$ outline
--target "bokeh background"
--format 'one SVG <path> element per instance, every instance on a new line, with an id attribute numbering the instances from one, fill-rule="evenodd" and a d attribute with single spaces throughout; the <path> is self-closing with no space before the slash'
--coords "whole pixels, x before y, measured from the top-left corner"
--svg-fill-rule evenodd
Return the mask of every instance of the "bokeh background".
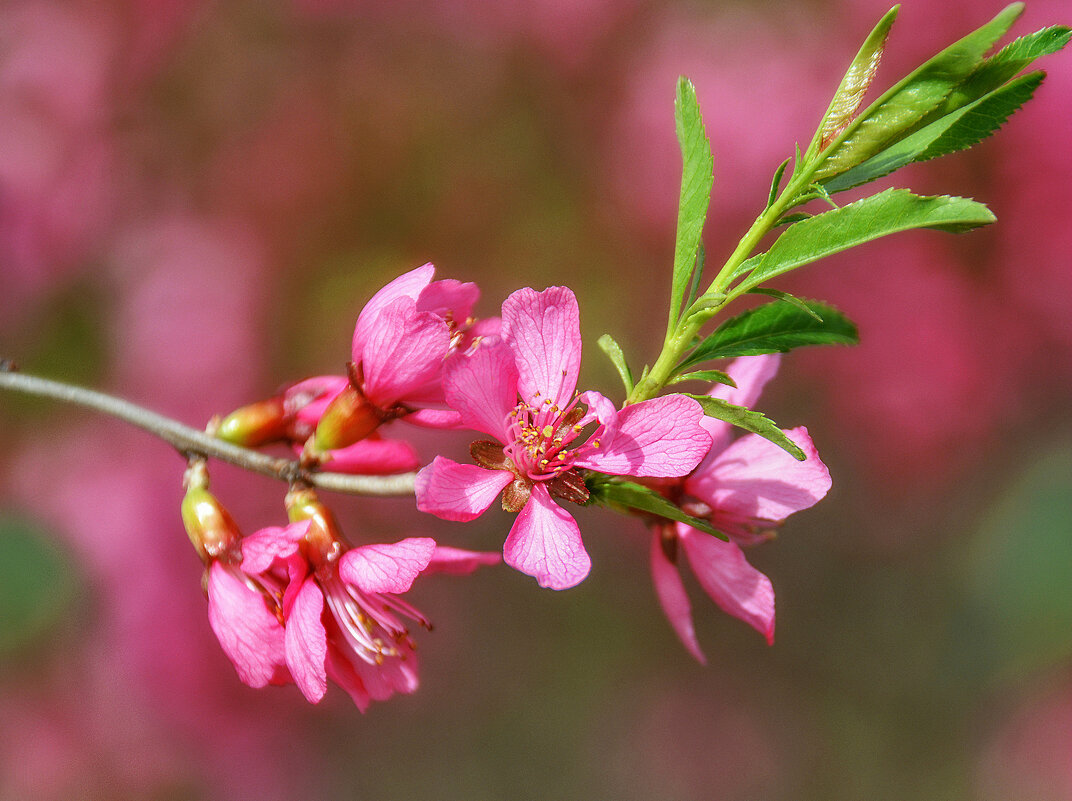
<path id="1" fill-rule="evenodd" d="M 1047 59 L 1050 76 L 1028 108 L 979 148 L 887 179 L 920 192 L 969 195 L 990 203 L 999 224 L 961 237 L 931 231 L 887 239 L 792 275 L 781 287 L 835 303 L 861 324 L 861 346 L 792 354 L 761 404 L 783 426 L 807 424 L 835 479 L 832 493 L 749 557 L 772 578 L 779 602 L 776 645 L 720 612 L 691 584 L 706 668 L 692 662 L 662 617 L 650 585 L 642 526 L 598 511 L 580 513 L 595 570 L 581 587 L 556 594 L 507 569 L 419 581 L 412 597 L 437 623 L 421 640 L 422 689 L 359 714 L 338 689 L 313 708 L 292 687 L 258 692 L 241 685 L 208 628 L 198 563 L 178 520 L 182 459 L 149 436 L 71 408 L 2 396 L 0 409 L 0 800 L 28 799 L 786 799 L 1072 800 L 1072 53 Z M 431 259 L 442 275 L 480 282 L 486 316 L 515 288 L 567 283 L 579 294 L 587 353 L 581 383 L 616 396 L 616 378 L 593 342 L 610 331 L 637 364 L 654 358 L 665 312 L 679 170 L 671 107 L 678 73 L 695 80 L 715 153 L 716 191 L 705 240 L 711 262 L 727 252 L 762 205 L 774 167 L 811 134 L 850 57 L 886 6 L 878 0 L 807 0 L 803 3 L 630 0 L 302 0 L 263 2 L 6 0 L 0 7 L 0 353 L 30 371 L 110 390 L 196 425 L 304 375 L 340 371 L 363 300 L 394 275 Z M 906 0 L 877 82 L 884 86 L 1000 9 L 974 0 Z M 422 533 L 459 546 L 497 549 L 510 520 L 496 512 L 467 527 L 420 517 L 405 500 L 335 500 L 355 541 L 387 541 Z M 281 520 L 281 485 L 219 466 L 213 485 L 248 531 Z M 1065 0 L 1032 0 L 1015 34 L 1071 19 Z M 420 434 L 423 453 L 464 448 L 463 439 Z"/>

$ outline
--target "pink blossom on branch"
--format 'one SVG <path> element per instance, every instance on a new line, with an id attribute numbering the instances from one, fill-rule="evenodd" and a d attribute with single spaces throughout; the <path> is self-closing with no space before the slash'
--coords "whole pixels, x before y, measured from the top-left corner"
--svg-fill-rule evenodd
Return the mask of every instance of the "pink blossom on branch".
<path id="1" fill-rule="evenodd" d="M 652 399 L 618 411 L 612 402 L 597 392 L 575 393 L 581 356 L 578 301 L 569 288 L 552 287 L 540 293 L 528 288 L 513 293 L 502 305 L 502 340 L 447 361 L 442 384 L 448 405 L 457 411 L 464 426 L 493 436 L 498 442 L 477 441 L 470 448 L 477 465 L 464 465 L 440 456 L 418 474 L 416 486 L 417 508 L 448 520 L 467 521 L 478 517 L 502 493 L 502 508 L 519 514 L 504 545 L 505 562 L 536 578 L 541 586 L 559 589 L 575 586 L 587 576 L 591 565 L 575 520 L 554 498 L 585 502 L 589 495 L 578 467 L 618 475 L 668 477 L 683 476 L 697 465 L 709 448 L 710 438 L 700 423 L 704 413 L 693 399 L 675 395 Z M 589 424 L 596 428 L 582 444 L 570 447 Z"/>
<path id="2" fill-rule="evenodd" d="M 409 590 L 418 575 L 438 569 L 459 575 L 499 561 L 498 555 L 439 548 L 431 538 L 408 538 L 396 543 L 349 548 L 342 540 L 332 515 L 309 491 L 296 491 L 287 497 L 291 516 L 305 519 L 283 528 L 266 528 L 246 538 L 242 544 L 242 571 L 260 585 L 277 587 L 270 600 L 283 626 L 283 644 L 278 653 L 289 671 L 290 677 L 310 702 L 317 703 L 326 692 L 328 677 L 348 692 L 362 712 L 375 700 L 384 700 L 397 692 L 412 693 L 418 685 L 416 652 L 403 618 L 409 618 L 430 629 L 426 616 L 397 596 Z"/>
<path id="3" fill-rule="evenodd" d="M 414 422 L 445 428 L 458 424 L 457 415 L 441 409 L 444 399 L 440 380 L 445 357 L 488 333 L 498 333 L 494 320 L 475 327 L 471 312 L 480 292 L 476 285 L 450 279 L 433 281 L 435 268 L 429 263 L 400 276 L 377 292 L 364 307 L 357 318 L 352 344 L 352 360 L 348 385 L 327 405 L 316 425 L 315 441 L 318 451 L 334 450 L 361 440 L 383 423 L 406 415 Z"/>
<path id="4" fill-rule="evenodd" d="M 805 428 L 800 427 L 784 432 L 806 453 L 806 461 L 798 461 L 770 441 L 752 433 L 734 440 L 731 424 L 708 417 L 702 422 L 712 439 L 712 447 L 700 465 L 682 481 L 662 483 L 659 487 L 691 515 L 709 520 L 714 527 L 731 537 L 728 542 L 684 524 L 667 522 L 654 526 L 650 555 L 655 591 L 671 624 L 688 651 L 701 663 L 706 662 L 695 635 L 689 599 L 676 564 L 683 550 L 702 588 L 721 609 L 751 625 L 773 643 L 775 620 L 774 592 L 769 579 L 748 563 L 741 548 L 765 540 L 790 514 L 810 507 L 824 497 L 831 485 L 830 477 Z M 717 385 L 709 394 L 739 405 L 753 407 L 764 385 L 778 372 L 779 354 L 738 358 L 727 370 L 738 386 Z"/>

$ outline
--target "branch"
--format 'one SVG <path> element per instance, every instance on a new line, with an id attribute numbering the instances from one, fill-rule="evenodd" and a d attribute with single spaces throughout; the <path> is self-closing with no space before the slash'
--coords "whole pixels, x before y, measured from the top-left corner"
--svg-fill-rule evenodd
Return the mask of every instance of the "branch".
<path id="1" fill-rule="evenodd" d="M 0 359 L 0 388 L 53 399 L 85 407 L 116 418 L 142 429 L 171 444 L 184 455 L 196 454 L 230 463 L 246 470 L 289 482 L 301 481 L 321 489 L 343 493 L 382 496 L 409 495 L 413 493 L 415 475 L 411 473 L 389 476 L 360 476 L 328 472 L 314 472 L 302 467 L 299 462 L 270 456 L 217 439 L 203 432 L 125 400 L 103 393 L 53 380 L 15 372 L 13 363 Z"/>

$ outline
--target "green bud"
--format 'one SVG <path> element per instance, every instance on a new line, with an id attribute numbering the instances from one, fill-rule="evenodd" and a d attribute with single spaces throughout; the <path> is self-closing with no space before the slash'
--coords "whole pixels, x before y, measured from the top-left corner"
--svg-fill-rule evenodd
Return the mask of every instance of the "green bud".
<path id="1" fill-rule="evenodd" d="M 216 431 L 216 437 L 243 447 L 256 447 L 273 442 L 287 439 L 287 417 L 282 396 L 272 398 L 244 406 L 228 415 L 219 425 Z"/>
<path id="2" fill-rule="evenodd" d="M 349 446 L 365 438 L 375 430 L 385 419 L 384 413 L 372 404 L 359 392 L 350 385 L 331 401 L 320 420 L 315 431 L 314 442 L 316 450 L 324 452 Z"/>

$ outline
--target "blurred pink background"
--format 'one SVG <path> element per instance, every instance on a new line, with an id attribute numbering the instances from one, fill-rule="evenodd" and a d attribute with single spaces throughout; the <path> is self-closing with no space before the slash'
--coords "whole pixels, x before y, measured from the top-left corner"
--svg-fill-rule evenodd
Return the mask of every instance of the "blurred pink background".
<path id="1" fill-rule="evenodd" d="M 209 631 L 198 563 L 178 520 L 182 459 L 151 437 L 70 408 L 0 396 L 0 801 L 28 799 L 760 799 L 1072 799 L 1072 91 L 1072 52 L 1040 63 L 1050 74 L 1033 102 L 976 150 L 907 170 L 881 183 L 987 201 L 1000 222 L 962 237 L 927 231 L 884 240 L 793 274 L 780 287 L 835 303 L 860 324 L 862 345 L 791 354 L 762 407 L 785 427 L 807 424 L 835 480 L 831 495 L 749 556 L 776 586 L 779 624 L 775 646 L 693 594 L 708 668 L 693 663 L 662 618 L 649 583 L 643 526 L 596 510 L 579 514 L 595 570 L 580 588 L 556 594 L 507 569 L 427 580 L 413 595 L 437 626 L 421 638 L 422 689 L 359 714 L 338 689 L 313 708 L 291 687 L 257 692 L 242 685 Z M 887 6 L 870 0 L 784 3 L 530 0 L 308 0 L 220 3 L 177 0 L 9 1 L 0 6 L 0 353 L 30 371 L 109 390 L 196 425 L 294 379 L 343 368 L 356 314 L 373 291 L 395 275 L 431 259 L 442 276 L 480 282 L 486 316 L 516 287 L 570 284 L 580 299 L 586 354 L 581 383 L 619 398 L 616 377 L 593 343 L 609 331 L 637 365 L 655 357 L 665 318 L 680 164 L 673 128 L 674 79 L 683 72 L 695 81 L 715 154 L 715 194 L 705 239 L 710 263 L 721 260 L 761 208 L 775 167 L 811 134 L 856 47 Z M 499 548 L 509 519 L 494 513 L 467 527 L 419 516 L 405 500 L 331 499 L 355 541 L 430 535 L 461 547 Z M 1000 10 L 1000 5 L 922 0 L 904 4 L 877 81 L 884 86 Z M 217 466 L 213 486 L 247 531 L 281 521 L 283 486 Z M 1071 20 L 1065 1 L 1031 0 L 1015 35 Z M 421 453 L 464 451 L 465 437 L 420 434 Z"/>

